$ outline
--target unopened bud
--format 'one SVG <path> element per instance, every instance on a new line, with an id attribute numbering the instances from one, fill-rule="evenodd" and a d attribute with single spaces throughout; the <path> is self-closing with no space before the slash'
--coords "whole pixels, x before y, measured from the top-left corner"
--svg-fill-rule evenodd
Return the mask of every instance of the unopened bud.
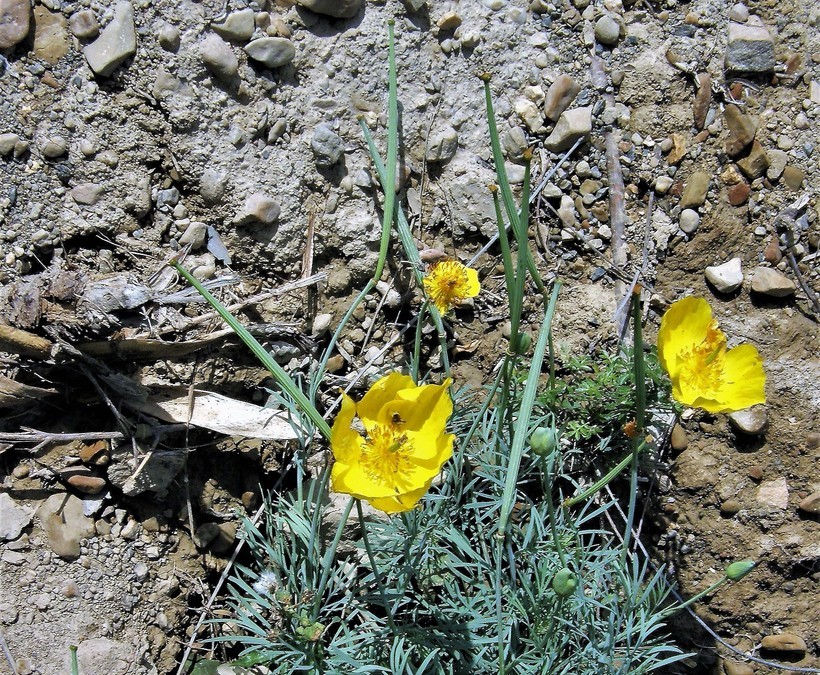
<path id="1" fill-rule="evenodd" d="M 738 561 L 731 564 L 725 569 L 725 577 L 732 581 L 738 581 L 744 577 L 756 567 L 756 562 L 751 560 L 744 560 L 742 561 Z"/>
<path id="2" fill-rule="evenodd" d="M 563 598 L 568 597 L 574 593 L 578 585 L 578 577 L 568 568 L 561 568 L 554 576 L 551 583 L 553 588 L 557 595 Z"/>
<path id="3" fill-rule="evenodd" d="M 547 456 L 553 452 L 557 445 L 557 435 L 554 429 L 545 427 L 538 427 L 532 433 L 530 437 L 530 447 L 533 453 L 538 456 Z"/>

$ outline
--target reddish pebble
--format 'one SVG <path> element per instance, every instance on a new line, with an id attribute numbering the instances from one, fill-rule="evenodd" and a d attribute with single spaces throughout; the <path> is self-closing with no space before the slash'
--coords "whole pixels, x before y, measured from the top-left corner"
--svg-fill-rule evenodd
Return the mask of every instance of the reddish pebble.
<path id="1" fill-rule="evenodd" d="M 749 477 L 756 481 L 762 480 L 763 476 L 763 469 L 759 466 L 753 466 L 749 468 L 748 473 Z"/>
<path id="2" fill-rule="evenodd" d="M 747 202 L 750 194 L 750 187 L 748 183 L 744 181 L 730 187 L 727 192 L 729 203 L 734 206 L 739 206 Z"/>
<path id="3" fill-rule="evenodd" d="M 764 259 L 773 265 L 777 265 L 782 258 L 782 253 L 780 249 L 778 238 L 774 235 L 763 251 Z"/>
<path id="4" fill-rule="evenodd" d="M 704 129 L 697 134 L 693 139 L 694 143 L 698 144 L 702 143 L 709 138 L 710 134 L 708 130 Z"/>

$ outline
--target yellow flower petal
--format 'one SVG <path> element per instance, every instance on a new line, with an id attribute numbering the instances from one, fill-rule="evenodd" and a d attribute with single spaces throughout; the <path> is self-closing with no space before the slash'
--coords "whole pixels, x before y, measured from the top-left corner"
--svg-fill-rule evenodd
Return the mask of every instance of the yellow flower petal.
<path id="1" fill-rule="evenodd" d="M 393 372 L 375 382 L 358 405 L 346 396 L 331 432 L 331 446 L 335 459 L 331 474 L 332 490 L 382 504 L 388 512 L 410 509 L 420 499 L 445 462 L 451 458 L 455 436 L 444 431 L 452 409 L 452 402 L 449 396 L 449 379 L 442 384 L 417 386 L 409 377 Z M 356 414 L 363 423 L 367 435 L 362 436 L 350 427 Z"/>
<path id="2" fill-rule="evenodd" d="M 658 335 L 658 351 L 660 360 L 671 380 L 673 397 L 681 403 L 713 412 L 733 412 L 765 401 L 765 374 L 760 356 L 752 345 L 742 345 L 727 351 L 725 334 L 719 329 L 707 302 L 700 298 L 687 298 L 673 304 L 663 317 Z"/>
<path id="3" fill-rule="evenodd" d="M 433 479 L 419 489 L 394 497 L 368 500 L 372 507 L 382 510 L 387 513 L 395 513 L 408 511 L 415 507 L 420 499 L 425 495 Z"/>

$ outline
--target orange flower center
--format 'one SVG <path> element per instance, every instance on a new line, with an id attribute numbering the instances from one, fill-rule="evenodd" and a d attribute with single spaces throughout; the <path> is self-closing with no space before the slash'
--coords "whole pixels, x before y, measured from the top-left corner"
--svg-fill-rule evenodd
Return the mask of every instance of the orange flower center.
<path id="1" fill-rule="evenodd" d="M 411 468 L 412 464 L 410 460 L 413 450 L 412 442 L 408 440 L 407 434 L 401 432 L 396 425 L 385 426 L 378 425 L 369 432 L 362 451 L 361 464 L 364 470 L 371 478 L 384 484 L 395 484 L 398 476 L 405 474 Z"/>
<path id="2" fill-rule="evenodd" d="M 693 391 L 699 392 L 699 396 L 705 398 L 715 398 L 724 382 L 724 364 L 726 349 L 726 339 L 724 334 L 718 329 L 716 321 L 712 321 L 707 331 L 707 335 L 702 343 L 680 353 L 679 358 L 682 363 L 680 370 L 679 380 L 683 388 Z"/>

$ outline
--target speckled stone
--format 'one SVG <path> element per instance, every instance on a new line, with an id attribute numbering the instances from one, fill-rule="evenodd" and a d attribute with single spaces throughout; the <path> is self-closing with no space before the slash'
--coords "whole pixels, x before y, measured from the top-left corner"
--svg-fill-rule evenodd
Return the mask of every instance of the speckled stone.
<path id="1" fill-rule="evenodd" d="M 747 409 L 730 413 L 728 417 L 731 425 L 737 430 L 750 435 L 759 435 L 764 433 L 768 427 L 768 419 L 766 409 L 764 406 L 757 405 Z"/>
<path id="2" fill-rule="evenodd" d="M 796 287 L 793 281 L 781 273 L 773 269 L 765 267 L 758 267 L 753 271 L 751 279 L 751 287 L 754 292 L 773 297 L 786 297 L 794 294 Z"/>
<path id="3" fill-rule="evenodd" d="M 0 0 L 0 50 L 8 49 L 19 43 L 27 36 L 30 27 L 31 7 L 29 0 Z"/>

